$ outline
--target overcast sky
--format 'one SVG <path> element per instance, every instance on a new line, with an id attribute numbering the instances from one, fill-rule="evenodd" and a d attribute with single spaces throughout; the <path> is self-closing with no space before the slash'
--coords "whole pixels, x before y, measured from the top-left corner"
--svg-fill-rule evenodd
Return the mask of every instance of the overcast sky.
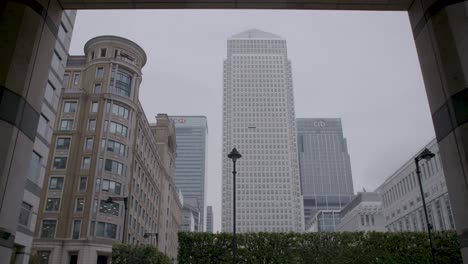
<path id="1" fill-rule="evenodd" d="M 222 93 L 223 61 L 226 57 L 227 38 L 237 33 L 254 28 L 280 35 L 287 40 L 288 52 L 292 65 L 296 113 L 296 117 L 342 117 L 344 133 L 348 143 L 355 191 L 373 190 L 435 136 L 407 12 L 292 11 L 157 10 L 133 11 L 114 11 L 79 11 L 75 25 L 70 53 L 74 55 L 82 55 L 85 42 L 91 38 L 100 35 L 115 35 L 130 39 L 139 44 L 147 53 L 148 61 L 143 70 L 143 82 L 140 88 L 140 100 L 151 123 L 157 113 L 166 113 L 170 115 L 205 115 L 208 119 L 209 134 L 207 182 L 207 205 L 213 205 L 215 230 L 220 230 L 221 202 L 221 157 L 222 133 Z"/>

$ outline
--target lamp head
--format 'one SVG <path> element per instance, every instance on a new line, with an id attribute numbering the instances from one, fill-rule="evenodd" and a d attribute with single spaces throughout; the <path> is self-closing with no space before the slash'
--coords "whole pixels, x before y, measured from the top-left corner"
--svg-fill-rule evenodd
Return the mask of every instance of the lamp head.
<path id="1" fill-rule="evenodd" d="M 421 160 L 424 159 L 427 161 L 434 157 L 435 155 L 435 154 L 431 152 L 431 151 L 426 148 L 418 155 L 417 159 Z"/>
<path id="2" fill-rule="evenodd" d="M 231 153 L 228 154 L 228 158 L 232 159 L 234 163 L 237 159 L 238 159 L 242 157 L 242 155 L 238 152 L 236 148 L 233 148 L 231 152 Z"/>

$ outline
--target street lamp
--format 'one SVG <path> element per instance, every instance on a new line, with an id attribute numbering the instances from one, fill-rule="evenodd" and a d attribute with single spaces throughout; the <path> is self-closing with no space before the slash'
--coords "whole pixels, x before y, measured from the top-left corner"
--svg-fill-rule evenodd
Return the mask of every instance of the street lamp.
<path id="1" fill-rule="evenodd" d="M 126 221 L 127 223 L 128 204 L 128 197 L 108 197 L 108 200 L 107 198 L 106 203 L 112 203 L 115 201 L 123 201 L 124 203 L 124 216 L 123 231 L 122 240 L 122 244 L 125 244 L 125 239 L 127 231 L 127 226 Z"/>
<path id="2" fill-rule="evenodd" d="M 230 154 L 228 154 L 228 158 L 230 158 L 233 162 L 233 172 L 232 170 L 233 178 L 233 233 L 232 244 L 233 260 L 233 264 L 236 264 L 236 247 L 237 249 L 236 240 L 236 172 L 236 163 L 237 159 L 241 158 L 242 156 L 237 150 L 236 148 L 233 148 Z"/>
<path id="3" fill-rule="evenodd" d="M 422 186 L 421 173 L 419 165 L 419 162 L 424 159 L 424 160 L 428 161 L 436 155 L 426 148 L 415 158 L 416 171 L 421 194 L 421 197 L 423 205 L 428 232 L 433 262 L 433 264 L 436 264 L 436 254 L 435 249 L 433 243 L 431 229 L 432 231 L 432 226 L 429 222 L 429 220 L 427 210 L 423 188 Z"/>
<path id="4" fill-rule="evenodd" d="M 156 249 L 158 246 L 158 233 L 156 232 L 154 233 L 144 233 L 144 236 L 142 237 L 147 238 L 151 236 L 155 236 L 156 238 Z"/>

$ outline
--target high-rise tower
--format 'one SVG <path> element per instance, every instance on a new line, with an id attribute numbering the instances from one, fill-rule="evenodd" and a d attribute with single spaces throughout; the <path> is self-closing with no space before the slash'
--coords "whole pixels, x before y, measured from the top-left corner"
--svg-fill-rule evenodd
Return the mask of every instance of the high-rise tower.
<path id="1" fill-rule="evenodd" d="M 302 194 L 304 198 L 304 210 L 306 229 L 312 224 L 316 227 L 311 230 L 318 231 L 335 231 L 335 226 L 340 222 L 340 210 L 352 199 L 353 193 L 353 186 L 350 159 L 347 148 L 347 144 L 343 134 L 341 119 L 337 118 L 297 118 L 299 161 L 301 172 L 301 182 Z"/>
<path id="2" fill-rule="evenodd" d="M 171 116 L 170 119 L 174 122 L 176 130 L 177 153 L 176 164 L 176 176 L 175 181 L 177 186 L 182 192 L 184 200 L 184 206 L 190 207 L 189 211 L 198 210 L 195 221 L 195 231 L 203 232 L 204 228 L 205 186 L 206 151 L 207 149 L 207 132 L 208 134 L 207 119 L 205 116 Z"/>
<path id="3" fill-rule="evenodd" d="M 223 133 L 223 170 L 222 231 L 232 231 L 232 162 L 226 156 L 235 146 L 243 156 L 237 163 L 238 174 L 236 179 L 237 199 L 236 215 L 237 232 L 254 232 L 263 231 L 274 232 L 295 231 L 299 232 L 303 230 L 303 210 L 300 189 L 293 91 L 290 61 L 287 57 L 286 40 L 273 34 L 253 29 L 233 36 L 228 41 L 227 58 L 224 62 Z"/>

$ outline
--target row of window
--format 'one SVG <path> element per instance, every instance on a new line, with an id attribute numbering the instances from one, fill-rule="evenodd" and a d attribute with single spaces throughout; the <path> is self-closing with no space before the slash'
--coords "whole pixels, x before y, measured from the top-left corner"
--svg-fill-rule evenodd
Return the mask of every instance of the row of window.
<path id="1" fill-rule="evenodd" d="M 390 188 L 382 195 L 384 204 L 385 208 L 386 207 L 395 201 L 399 199 L 418 186 L 419 186 L 417 177 L 416 172 L 413 171 L 404 177 L 395 184 Z M 421 166 L 421 181 L 428 179 L 430 177 L 436 173 L 441 169 L 439 163 L 439 154 L 437 153 L 435 157 L 432 159 L 423 163 Z"/>
<path id="2" fill-rule="evenodd" d="M 117 225 L 105 222 L 98 221 L 96 227 L 95 221 L 92 221 L 90 227 L 90 234 L 99 237 L 115 239 L 117 236 Z M 41 232 L 41 238 L 55 238 L 57 227 L 57 220 L 48 219 L 42 221 Z M 79 239 L 81 234 L 81 220 L 73 220 L 72 225 L 72 232 L 71 239 Z"/>

